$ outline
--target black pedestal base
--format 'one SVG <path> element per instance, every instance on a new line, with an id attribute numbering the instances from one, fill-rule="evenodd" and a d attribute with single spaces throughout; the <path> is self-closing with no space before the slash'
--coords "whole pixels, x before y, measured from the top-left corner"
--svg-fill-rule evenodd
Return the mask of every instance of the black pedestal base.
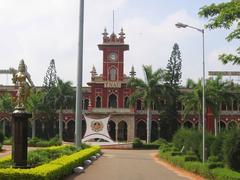
<path id="1" fill-rule="evenodd" d="M 12 136 L 13 140 L 12 145 L 12 151 L 13 167 L 20 168 L 27 168 L 27 146 L 28 126 L 28 118 L 32 117 L 32 115 L 31 114 L 21 110 L 15 110 L 12 115 Z"/>

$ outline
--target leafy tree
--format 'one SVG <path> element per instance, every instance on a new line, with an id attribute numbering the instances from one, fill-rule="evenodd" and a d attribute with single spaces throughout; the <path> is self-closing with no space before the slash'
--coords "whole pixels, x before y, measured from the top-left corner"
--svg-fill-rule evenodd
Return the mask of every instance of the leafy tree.
<path id="1" fill-rule="evenodd" d="M 13 111 L 14 107 L 12 100 L 12 97 L 9 93 L 5 93 L 1 95 L 0 98 L 0 111 L 3 112 L 9 113 Z"/>
<path id="2" fill-rule="evenodd" d="M 145 74 L 145 80 L 144 80 L 137 78 L 131 78 L 128 83 L 128 86 L 133 88 L 134 89 L 134 93 L 130 96 L 130 104 L 134 106 L 137 100 L 137 99 L 141 99 L 145 108 L 147 111 L 147 143 L 151 142 L 150 141 L 151 135 L 151 122 L 152 116 L 151 112 L 152 108 L 152 104 L 157 104 L 159 103 L 158 99 L 163 96 L 163 95 L 165 88 L 163 84 L 164 72 L 162 69 L 158 69 L 154 73 L 151 66 L 143 65 L 143 70 Z"/>
<path id="3" fill-rule="evenodd" d="M 232 32 L 225 39 L 229 42 L 233 40 L 239 40 L 240 38 L 240 21 L 239 23 L 240 15 L 240 1 L 238 0 L 230 0 L 232 1 L 216 4 L 212 4 L 208 6 L 203 6 L 201 9 L 200 7 L 199 16 L 206 18 L 210 18 L 209 22 L 206 26 L 206 28 L 211 29 L 221 28 L 228 29 L 234 27 Z M 219 59 L 225 64 L 231 62 L 234 64 L 240 64 L 240 58 L 239 56 L 240 52 L 240 48 L 239 46 L 236 50 L 237 55 L 231 54 L 223 54 L 219 56 Z"/>
<path id="4" fill-rule="evenodd" d="M 30 94 L 27 100 L 26 105 L 27 110 L 32 113 L 32 137 L 33 139 L 36 135 L 36 114 L 40 112 L 40 110 L 43 100 L 44 95 L 45 95 L 43 91 L 37 91 L 32 89 L 30 92 Z"/>
<path id="5" fill-rule="evenodd" d="M 166 74 L 165 78 L 166 86 L 169 86 L 169 92 L 171 96 L 171 103 L 167 102 L 164 109 L 161 114 L 160 129 L 161 129 L 160 134 L 160 136 L 168 140 L 170 140 L 177 129 L 177 124 L 178 115 L 176 101 L 177 103 L 177 98 L 179 95 L 179 86 L 181 82 L 181 75 L 182 77 L 181 66 L 182 62 L 181 55 L 178 44 L 176 43 L 175 43 L 169 60 L 166 69 Z"/>
<path id="6" fill-rule="evenodd" d="M 14 104 L 12 100 L 12 97 L 10 93 L 5 93 L 1 95 L 0 98 L 0 111 L 5 113 L 9 113 L 13 112 L 14 108 Z M 7 122 L 3 121 L 3 135 L 5 135 L 5 123 Z"/>
<path id="7" fill-rule="evenodd" d="M 43 102 L 40 107 L 41 110 L 45 115 L 46 116 L 44 125 L 46 126 L 46 129 L 48 129 L 46 132 L 47 138 L 49 138 L 53 135 L 52 126 L 54 122 L 55 118 L 56 111 L 57 109 L 56 105 L 56 101 L 55 97 L 56 91 L 57 77 L 55 64 L 54 59 L 52 59 L 48 68 L 46 74 L 44 78 L 43 88 L 44 92 Z M 49 130 L 50 128 L 52 130 Z"/>
<path id="8" fill-rule="evenodd" d="M 228 81 L 223 81 L 221 76 L 217 76 L 217 77 L 213 79 L 213 78 L 207 80 L 206 85 L 206 92 L 209 100 L 208 101 L 209 106 L 213 111 L 213 113 L 215 117 L 217 120 L 217 122 L 220 122 L 220 118 L 221 108 L 222 103 L 229 104 L 233 103 L 232 102 L 232 99 L 236 99 L 238 94 L 233 92 L 231 83 L 227 82 Z M 217 124 L 218 125 L 220 123 L 217 123 Z M 214 133 L 217 134 L 217 132 Z"/>
<path id="9" fill-rule="evenodd" d="M 196 84 L 193 80 L 189 79 L 187 81 L 186 87 L 192 90 L 189 92 L 187 92 L 179 96 L 179 100 L 180 100 L 184 107 L 183 115 L 183 119 L 187 119 L 186 118 L 190 113 L 191 112 L 197 113 L 199 117 L 199 129 L 200 127 L 200 122 L 202 115 L 202 89 L 201 80 L 199 80 Z"/>
<path id="10" fill-rule="evenodd" d="M 49 89 L 48 91 L 44 91 L 44 95 L 42 103 L 40 106 L 40 109 L 43 114 L 45 118 L 44 119 L 45 121 L 43 122 L 45 126 L 45 130 L 46 132 L 44 134 L 46 137 L 48 139 L 55 135 L 53 129 L 53 124 L 55 123 L 56 117 L 56 113 L 57 109 L 56 104 L 56 97 L 55 99 L 56 91 L 56 87 L 54 86 L 50 88 Z"/>
<path id="11" fill-rule="evenodd" d="M 72 87 L 72 83 L 69 81 L 64 82 L 64 81 L 59 78 L 57 80 L 57 84 L 55 92 L 56 104 L 56 105 L 59 110 L 59 137 L 60 141 L 62 141 L 63 127 L 63 109 L 67 107 L 73 108 L 74 106 L 74 91 Z"/>
<path id="12" fill-rule="evenodd" d="M 179 49 L 179 47 L 177 43 L 175 43 L 173 47 L 173 48 L 170 59 L 168 60 L 166 76 L 165 81 L 166 79 L 166 83 L 170 84 L 172 86 L 177 87 L 181 82 L 181 78 L 182 74 L 181 70 L 182 64 L 181 53 Z"/>
<path id="13" fill-rule="evenodd" d="M 230 168 L 234 169 L 232 170 L 240 171 L 240 155 L 239 157 L 240 151 L 240 131 L 238 130 L 232 130 L 226 135 L 225 140 L 223 144 L 223 149 L 224 159 Z"/>
<path id="14" fill-rule="evenodd" d="M 50 62 L 50 64 L 47 70 L 46 74 L 44 78 L 43 87 L 47 90 L 48 90 L 52 87 L 56 85 L 57 81 L 57 76 L 55 64 L 54 60 L 53 58 Z"/>

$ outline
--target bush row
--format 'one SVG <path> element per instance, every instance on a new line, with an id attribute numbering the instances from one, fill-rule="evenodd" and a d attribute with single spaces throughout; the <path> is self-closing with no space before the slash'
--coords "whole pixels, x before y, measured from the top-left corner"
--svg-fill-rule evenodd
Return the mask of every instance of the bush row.
<path id="1" fill-rule="evenodd" d="M 25 179 L 32 180 L 56 180 L 61 178 L 72 173 L 73 172 L 73 168 L 82 164 L 83 164 L 84 160 L 88 159 L 91 156 L 95 154 L 100 151 L 100 147 L 95 146 L 95 147 L 88 148 L 67 156 L 63 156 L 46 164 L 33 168 L 29 169 L 18 169 L 10 168 L 0 169 L 0 175 L 1 179 L 6 180 L 27 180 Z"/>
<path id="2" fill-rule="evenodd" d="M 206 159 L 212 156 L 216 157 L 216 161 L 220 161 L 225 163 L 227 165 L 232 169 L 238 171 L 240 171 L 240 155 L 239 157 L 240 151 L 240 130 L 230 130 L 232 131 L 227 131 L 220 134 L 216 137 L 210 134 L 206 133 L 205 138 L 205 153 Z M 188 151 L 192 151 L 201 161 L 202 157 L 202 132 L 200 132 L 196 130 L 185 129 L 181 129 L 176 132 L 176 133 L 173 138 L 173 143 L 176 148 L 184 153 Z"/>
<path id="3" fill-rule="evenodd" d="M 28 146 L 33 147 L 44 147 L 57 146 L 62 144 L 62 143 L 57 136 L 55 137 L 54 137 L 48 140 L 44 140 L 37 137 L 32 138 L 28 139 Z M 11 145 L 12 143 L 12 139 L 10 138 L 5 138 L 3 142 L 3 144 L 7 145 Z"/>
<path id="4" fill-rule="evenodd" d="M 73 153 L 78 151 L 76 147 L 68 145 L 63 145 L 65 146 L 54 146 L 47 148 L 39 149 L 31 151 L 28 152 L 28 157 L 27 161 L 29 166 L 31 167 L 35 167 L 42 164 L 47 163 L 64 155 L 69 155 Z M 7 156 L 3 158 L 0 158 L 0 168 L 7 168 L 12 166 L 12 163 L 11 156 Z M 83 147 L 82 149 L 84 149 Z"/>
<path id="5" fill-rule="evenodd" d="M 217 162 L 208 162 L 203 164 L 202 162 L 198 161 L 195 160 L 197 159 L 193 159 L 193 161 L 190 161 L 186 160 L 186 157 L 190 156 L 188 155 L 180 155 L 172 156 L 172 150 L 175 148 L 167 146 L 163 147 L 163 145 L 160 149 L 159 157 L 166 160 L 172 164 L 173 164 L 186 170 L 200 175 L 205 177 L 209 179 L 220 180 L 224 180 L 228 179 L 235 180 L 239 180 L 240 178 L 240 173 L 237 172 L 227 168 L 214 168 L 217 167 L 223 167 L 223 164 L 217 164 Z"/>
<path id="6" fill-rule="evenodd" d="M 167 141 L 163 139 L 159 139 L 151 143 L 143 143 L 139 138 L 135 138 L 133 142 L 133 148 L 136 149 L 157 149 L 159 148 L 161 144 L 166 143 Z"/>

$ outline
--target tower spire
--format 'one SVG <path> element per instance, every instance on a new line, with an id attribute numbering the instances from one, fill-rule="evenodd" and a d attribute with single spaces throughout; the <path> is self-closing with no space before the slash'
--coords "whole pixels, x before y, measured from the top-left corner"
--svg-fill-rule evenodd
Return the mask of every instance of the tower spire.
<path id="1" fill-rule="evenodd" d="M 114 32 L 114 22 L 115 24 L 114 19 L 114 9 L 113 12 L 113 34 Z"/>

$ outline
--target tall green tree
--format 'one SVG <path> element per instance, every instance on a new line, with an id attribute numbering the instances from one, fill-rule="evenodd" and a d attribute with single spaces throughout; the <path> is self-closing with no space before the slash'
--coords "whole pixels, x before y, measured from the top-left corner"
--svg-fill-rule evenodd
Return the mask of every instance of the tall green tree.
<path id="1" fill-rule="evenodd" d="M 209 98 L 209 105 L 210 107 L 213 111 L 214 116 L 216 120 L 216 126 L 218 126 L 220 122 L 221 107 L 222 103 L 230 105 L 232 105 L 232 100 L 235 99 L 235 100 L 239 99 L 239 94 L 235 88 L 233 88 L 232 83 L 231 83 L 228 81 L 223 81 L 222 77 L 220 76 L 215 77 L 217 78 L 211 78 L 206 81 L 206 91 Z M 217 135 L 217 131 L 218 127 L 217 128 L 215 131 L 215 135 Z"/>
<path id="2" fill-rule="evenodd" d="M 45 116 L 44 126 L 46 130 L 45 136 L 46 135 L 47 137 L 45 138 L 50 138 L 54 133 L 53 129 L 52 129 L 55 122 L 55 117 L 57 109 L 56 104 L 55 94 L 56 94 L 57 77 L 55 64 L 54 59 L 52 59 L 48 68 L 46 74 L 44 78 L 43 87 L 44 94 L 42 106 L 41 104 L 40 108 L 41 110 Z"/>
<path id="3" fill-rule="evenodd" d="M 166 86 L 169 86 L 169 93 L 171 96 L 171 102 L 167 101 L 164 107 L 164 111 L 161 111 L 160 132 L 160 136 L 165 139 L 170 140 L 177 129 L 178 121 L 177 100 L 178 97 L 180 93 L 179 92 L 179 86 L 181 82 L 181 78 L 182 74 L 181 70 L 182 66 L 181 52 L 177 43 L 175 43 L 172 50 L 170 58 L 169 58 L 166 70 L 165 82 Z"/>
<path id="4" fill-rule="evenodd" d="M 131 78 L 128 83 L 128 87 L 130 87 L 134 89 L 134 93 L 130 96 L 130 104 L 134 106 L 137 100 L 137 99 L 141 99 L 143 103 L 144 107 L 147 111 L 147 143 L 149 143 L 151 138 L 151 124 L 152 114 L 151 112 L 152 108 L 152 104 L 158 104 L 159 102 L 159 97 L 163 97 L 163 95 L 165 88 L 163 83 L 164 77 L 164 70 L 160 69 L 158 69 L 155 71 L 153 71 L 151 66 L 143 65 L 143 70 L 145 75 L 145 79 L 144 80 L 137 78 Z"/>
<path id="5" fill-rule="evenodd" d="M 12 100 L 12 97 L 10 93 L 3 93 L 5 94 L 1 94 L 0 97 L 0 112 L 8 113 L 12 113 L 14 109 L 14 104 Z M 6 132 L 5 127 L 5 123 L 7 122 L 3 121 L 3 134 L 4 136 Z"/>
<path id="6" fill-rule="evenodd" d="M 28 98 L 27 97 L 26 107 L 28 111 L 32 113 L 31 123 L 32 125 L 32 137 L 33 139 L 36 135 L 36 117 L 37 113 L 40 113 L 41 107 L 43 100 L 43 99 L 45 95 L 43 91 L 37 90 L 32 89 L 30 92 L 30 94 Z"/>
<path id="7" fill-rule="evenodd" d="M 50 64 L 48 68 L 45 76 L 44 79 L 43 85 L 44 89 L 49 90 L 51 87 L 56 86 L 57 82 L 57 73 L 55 65 L 55 62 L 53 58 L 50 62 Z"/>
<path id="8" fill-rule="evenodd" d="M 210 19 L 208 24 L 206 24 L 206 28 L 211 29 L 221 28 L 228 29 L 232 28 L 233 30 L 225 39 L 229 42 L 233 40 L 239 40 L 240 38 L 240 21 L 239 23 L 240 15 L 240 1 L 238 0 L 230 0 L 229 2 L 225 2 L 217 4 L 212 4 L 208 6 L 203 6 L 198 13 L 200 17 L 208 18 Z M 225 64 L 231 62 L 234 64 L 240 64 L 240 55 L 239 57 L 240 52 L 240 48 L 239 46 L 236 50 L 236 54 L 223 54 L 219 55 L 219 60 L 220 60 Z"/>
<path id="9" fill-rule="evenodd" d="M 179 86 L 181 82 L 182 72 L 181 73 L 182 64 L 181 53 L 179 47 L 177 43 L 175 43 L 173 47 L 173 49 L 171 53 L 170 60 L 169 58 L 168 63 L 166 69 L 167 70 L 166 75 L 165 81 L 172 86 L 177 87 Z"/>
<path id="10" fill-rule="evenodd" d="M 57 80 L 57 84 L 55 92 L 56 104 L 57 109 L 58 107 L 59 113 L 59 138 L 62 142 L 63 136 L 63 109 L 67 107 L 73 109 L 74 105 L 74 91 L 72 85 L 73 84 L 69 81 L 64 82 L 64 81 L 59 78 Z"/>

